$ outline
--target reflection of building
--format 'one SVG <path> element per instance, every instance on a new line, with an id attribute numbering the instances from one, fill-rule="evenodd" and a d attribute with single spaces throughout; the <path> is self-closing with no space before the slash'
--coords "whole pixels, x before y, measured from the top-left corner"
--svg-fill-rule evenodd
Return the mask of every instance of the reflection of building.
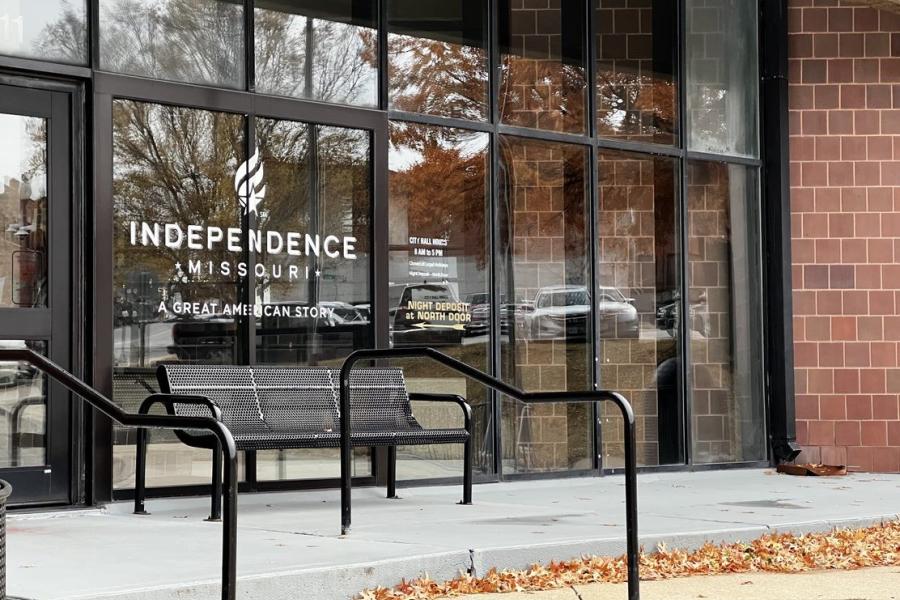
<path id="1" fill-rule="evenodd" d="M 804 56 L 816 31 L 796 32 L 791 46 L 802 66 L 790 109 L 804 112 L 794 129 L 759 106 L 788 106 L 757 39 L 778 50 L 770 4 L 724 0 L 632 0 L 552 3 L 542 9 L 504 0 L 403 1 L 359 2 L 49 0 L 32 4 L 20 41 L 0 48 L 0 321 L 9 343 L 47 343 L 47 351 L 129 408 L 156 387 L 154 368 L 167 361 L 335 366 L 356 347 L 431 345 L 524 389 L 548 392 L 608 388 L 624 392 L 636 409 L 639 460 L 647 467 L 717 464 L 765 465 L 793 454 L 795 409 L 809 457 L 890 470 L 896 447 L 892 282 L 896 143 L 890 91 L 894 57 L 884 41 L 899 34 L 895 16 L 860 5 L 845 10 L 863 40 L 857 82 L 805 82 L 848 69 L 839 57 Z M 587 475 L 622 466 L 622 426 L 611 407 L 545 405 L 528 409 L 420 360 L 403 363 L 411 388 L 465 395 L 474 407 L 481 480 L 562 473 Z M 12 367 L 0 367 L 0 386 L 34 398 L 19 449 L 36 460 L 46 444 L 91 443 L 96 462 L 61 484 L 95 479 L 97 502 L 130 494 L 134 439 L 99 422 L 96 441 L 41 439 L 44 391 Z M 260 452 L 244 457 L 250 488 L 318 485 L 336 473 L 330 454 Z M 208 458 L 159 435 L 151 450 L 151 488 L 205 484 Z M 453 448 L 400 449 L 400 479 L 455 477 L 459 453 Z M 785 261 L 788 199 L 779 195 L 786 182 L 794 183 L 795 271 Z M 379 454 L 360 449 L 356 469 L 367 482 L 383 480 Z M 422 406 L 416 416 L 430 425 L 454 425 L 455 413 Z M 796 402 L 791 351 L 791 301 L 798 320 Z M 779 161 L 788 135 L 798 164 L 789 180 Z M 64 208 L 70 243 L 54 231 Z M 791 11 L 832 10 L 791 3 Z M 352 257 L 336 249 L 352 239 Z"/>

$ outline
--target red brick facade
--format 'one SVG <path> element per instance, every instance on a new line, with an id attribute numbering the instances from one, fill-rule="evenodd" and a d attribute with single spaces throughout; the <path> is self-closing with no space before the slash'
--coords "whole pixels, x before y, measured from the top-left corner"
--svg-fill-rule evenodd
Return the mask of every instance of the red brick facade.
<path id="1" fill-rule="evenodd" d="M 900 343 L 900 6 L 895 13 L 837 0 L 790 0 L 790 132 L 796 397 L 798 440 L 805 450 L 797 460 L 849 465 L 853 470 L 900 472 L 900 362 L 898 358 Z"/>

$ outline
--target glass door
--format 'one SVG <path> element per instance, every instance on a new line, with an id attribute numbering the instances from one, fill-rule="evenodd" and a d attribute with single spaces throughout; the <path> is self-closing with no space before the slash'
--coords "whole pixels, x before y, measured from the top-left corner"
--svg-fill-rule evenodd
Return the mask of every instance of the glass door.
<path id="1" fill-rule="evenodd" d="M 70 336 L 70 251 L 69 247 L 70 183 L 70 98 L 68 94 L 0 84 L 0 348 L 28 348 L 46 356 L 68 368 Z M 70 494 L 70 452 L 69 399 L 66 391 L 25 362 L 0 362 L 0 477 L 13 485 L 11 500 L 13 504 L 67 502 Z"/>

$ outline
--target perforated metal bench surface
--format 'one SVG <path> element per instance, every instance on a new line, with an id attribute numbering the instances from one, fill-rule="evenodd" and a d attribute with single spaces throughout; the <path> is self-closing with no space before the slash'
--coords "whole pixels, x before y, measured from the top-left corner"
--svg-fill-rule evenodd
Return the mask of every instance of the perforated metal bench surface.
<path id="1" fill-rule="evenodd" d="M 157 371 L 160 387 L 165 393 L 206 397 L 219 407 L 223 423 L 230 429 L 239 450 L 327 448 L 340 446 L 339 371 L 323 367 L 266 367 L 170 364 L 160 366 Z M 414 416 L 402 369 L 394 368 L 357 369 L 351 373 L 351 444 L 362 447 L 464 443 L 470 436 L 465 428 L 423 428 Z M 176 415 L 209 416 L 209 408 L 193 404 L 180 404 L 176 401 L 173 406 Z"/>

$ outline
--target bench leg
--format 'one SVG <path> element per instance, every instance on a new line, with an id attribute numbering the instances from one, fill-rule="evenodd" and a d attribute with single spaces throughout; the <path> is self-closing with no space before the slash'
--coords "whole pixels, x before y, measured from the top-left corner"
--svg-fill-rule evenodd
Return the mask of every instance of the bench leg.
<path id="1" fill-rule="evenodd" d="M 212 483 L 211 512 L 209 518 L 205 520 L 214 522 L 221 521 L 222 514 L 223 474 L 223 457 L 221 444 L 217 439 L 216 446 L 213 450 L 212 465 Z"/>
<path id="2" fill-rule="evenodd" d="M 463 499 L 461 504 L 466 505 L 472 504 L 473 468 L 472 436 L 470 435 L 464 445 L 464 463 L 463 486 Z"/>
<path id="3" fill-rule="evenodd" d="M 145 494 L 146 460 L 148 430 L 140 427 L 137 432 L 135 479 L 134 513 L 144 515 L 148 514 L 144 506 Z"/>
<path id="4" fill-rule="evenodd" d="M 397 450 L 396 446 L 389 446 L 387 449 L 388 453 L 387 458 L 387 498 L 392 499 L 396 499 L 396 464 L 397 458 L 396 454 Z"/>

